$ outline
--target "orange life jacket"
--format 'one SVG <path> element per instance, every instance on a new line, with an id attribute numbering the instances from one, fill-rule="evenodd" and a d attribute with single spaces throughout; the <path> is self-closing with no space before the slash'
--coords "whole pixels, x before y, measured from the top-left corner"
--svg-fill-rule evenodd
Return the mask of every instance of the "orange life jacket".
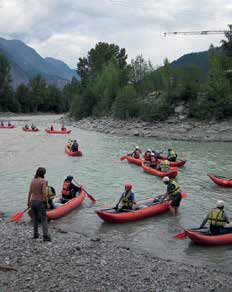
<path id="1" fill-rule="evenodd" d="M 62 195 L 67 195 L 67 197 L 70 193 L 70 186 L 71 182 L 68 181 L 64 181 L 63 187 L 62 190 Z"/>

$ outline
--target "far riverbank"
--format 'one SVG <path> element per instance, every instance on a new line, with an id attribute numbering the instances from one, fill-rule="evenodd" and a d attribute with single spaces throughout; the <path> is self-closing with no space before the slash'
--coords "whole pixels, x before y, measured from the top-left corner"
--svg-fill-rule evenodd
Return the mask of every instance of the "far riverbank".
<path id="1" fill-rule="evenodd" d="M 207 122 L 197 121 L 189 119 L 183 120 L 174 117 L 162 122 L 146 122 L 131 120 L 124 121 L 110 118 L 111 117 L 95 118 L 90 117 L 76 121 L 72 119 L 68 119 L 72 126 L 91 131 L 96 131 L 113 135 L 118 135 L 148 137 L 154 137 L 162 140 L 167 139 L 183 141 L 213 141 L 232 142 L 232 119 L 219 122 L 214 120 Z"/>

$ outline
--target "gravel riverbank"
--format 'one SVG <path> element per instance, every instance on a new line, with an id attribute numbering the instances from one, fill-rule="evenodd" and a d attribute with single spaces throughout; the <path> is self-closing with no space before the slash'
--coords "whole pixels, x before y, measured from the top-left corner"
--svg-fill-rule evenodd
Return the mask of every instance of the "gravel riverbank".
<path id="1" fill-rule="evenodd" d="M 218 121 L 202 122 L 189 119 L 183 120 L 177 117 L 172 117 L 165 121 L 161 122 L 145 122 L 129 120 L 129 121 L 116 120 L 108 117 L 106 118 L 101 118 L 97 119 L 93 118 L 87 118 L 77 121 L 71 121 L 72 125 L 82 129 L 101 132 L 108 134 L 132 136 L 151 137 L 155 137 L 159 139 L 167 139 L 187 141 L 217 141 L 232 142 L 232 119 L 219 122 Z"/>
<path id="2" fill-rule="evenodd" d="M 2 221 L 0 224 L 0 231 L 1 235 L 0 244 L 0 256 L 1 260 L 0 267 L 0 290 L 4 292 L 31 291 L 51 292 L 72 291 L 134 291 L 223 291 L 231 291 L 231 274 L 221 273 L 220 271 L 210 270 L 206 268 L 183 264 L 161 259 L 148 254 L 131 250 L 128 246 L 118 245 L 114 243 L 108 238 L 103 235 L 102 238 L 94 238 L 88 237 L 83 234 L 67 232 L 59 228 L 50 226 L 50 229 L 53 241 L 44 243 L 40 238 L 36 240 L 32 239 L 32 228 L 30 224 L 25 222 L 14 223 Z"/>

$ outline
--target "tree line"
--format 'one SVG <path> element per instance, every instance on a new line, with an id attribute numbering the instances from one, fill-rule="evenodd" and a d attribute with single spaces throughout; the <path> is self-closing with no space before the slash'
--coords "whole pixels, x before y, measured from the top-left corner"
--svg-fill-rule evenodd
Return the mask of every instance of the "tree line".
<path id="1" fill-rule="evenodd" d="M 146 121 L 163 120 L 174 113 L 177 105 L 184 104 L 186 109 L 186 117 L 201 119 L 219 119 L 229 117 L 232 113 L 232 34 L 226 34 L 226 40 L 222 41 L 222 46 L 219 48 L 209 47 L 209 58 L 210 68 L 206 74 L 201 68 L 195 65 L 179 67 L 175 67 L 166 59 L 161 67 L 155 67 L 140 54 L 128 64 L 126 50 L 117 45 L 100 42 L 88 52 L 86 57 L 80 58 L 77 64 L 77 72 L 81 78 L 80 82 L 75 79 L 61 90 L 52 85 L 48 85 L 40 75 L 31 80 L 28 85 L 20 85 L 14 93 L 10 85 L 10 65 L 4 56 L 0 54 L 0 111 L 25 112 L 53 112 L 57 113 L 69 111 L 70 115 L 78 119 L 90 116 L 100 117 L 105 116 L 111 116 L 121 119 L 138 119 Z"/>
<path id="2" fill-rule="evenodd" d="M 66 85 L 62 90 L 53 85 L 49 84 L 45 81 L 40 74 L 36 75 L 28 84 L 22 84 L 18 86 L 14 91 L 11 85 L 10 64 L 7 59 L 3 54 L 0 54 L 0 112 L 4 112 L 8 111 L 16 113 L 25 113 L 48 112 L 61 113 L 69 111 L 70 106 L 70 99 L 68 93 L 68 91 L 72 84 L 76 82 L 75 78 L 73 79 L 71 84 Z"/>

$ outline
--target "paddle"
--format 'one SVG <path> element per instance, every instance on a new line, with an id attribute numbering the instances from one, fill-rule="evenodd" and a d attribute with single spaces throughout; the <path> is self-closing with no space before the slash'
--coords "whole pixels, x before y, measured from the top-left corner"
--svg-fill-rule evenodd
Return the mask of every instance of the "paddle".
<path id="1" fill-rule="evenodd" d="M 77 185 L 83 189 L 90 200 L 95 203 L 96 201 L 92 195 L 91 195 L 82 187 L 81 186 L 74 178 L 73 180 Z"/>
<path id="2" fill-rule="evenodd" d="M 187 235 L 185 231 L 184 232 L 177 234 L 174 236 L 172 237 L 175 239 L 184 239 L 188 236 Z M 198 230 L 207 228 L 208 227 L 204 227 L 200 228 L 192 228 L 189 230 Z"/>
<path id="3" fill-rule="evenodd" d="M 29 208 L 30 207 L 27 208 L 23 211 L 17 213 L 11 217 L 11 221 L 12 221 L 16 222 L 21 220 L 24 214 Z"/>

